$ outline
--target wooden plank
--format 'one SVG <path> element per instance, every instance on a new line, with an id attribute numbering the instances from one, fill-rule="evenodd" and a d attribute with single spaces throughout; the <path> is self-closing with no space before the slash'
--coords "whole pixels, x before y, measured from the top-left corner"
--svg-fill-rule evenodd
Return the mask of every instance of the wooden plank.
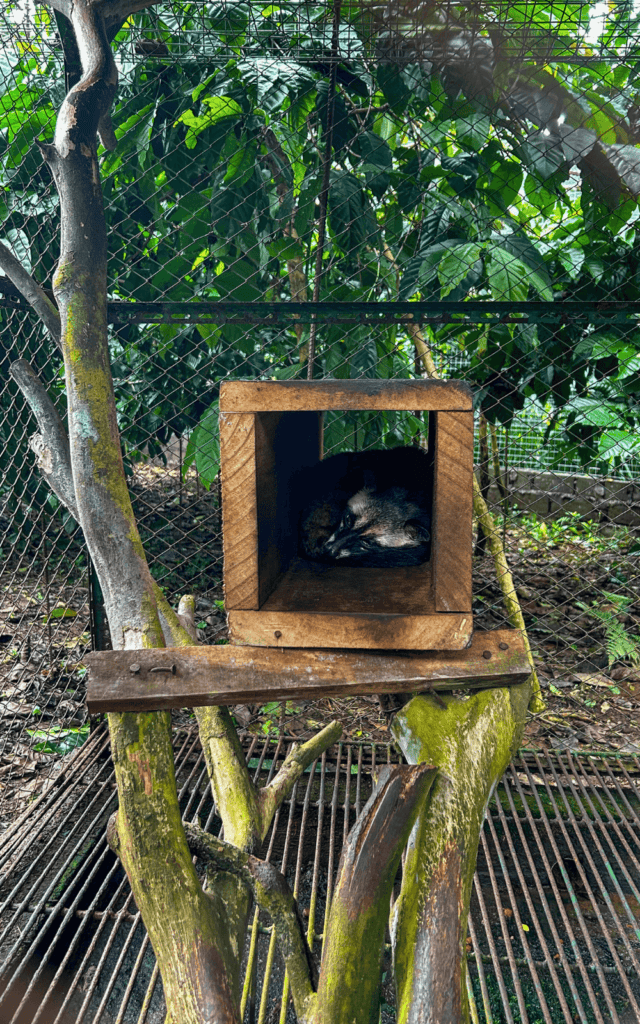
<path id="1" fill-rule="evenodd" d="M 228 609 L 257 609 L 259 605 L 258 584 L 258 525 L 255 459 L 255 417 L 249 413 L 237 415 L 220 414 L 221 487 L 222 491 L 225 602 Z"/>
<path id="2" fill-rule="evenodd" d="M 276 472 L 275 436 L 283 416 L 282 412 L 270 412 L 255 416 L 255 444 L 258 545 L 258 608 L 272 591 L 276 583 L 291 555 L 287 541 L 287 531 L 282 528 Z"/>
<path id="3" fill-rule="evenodd" d="M 447 614 L 415 615 L 371 613 L 339 613 L 244 611 L 229 611 L 228 617 L 231 640 L 256 646 L 290 647 L 301 648 L 310 647 L 411 650 L 458 650 L 467 646 L 472 630 L 471 612 Z"/>
<path id="4" fill-rule="evenodd" d="M 387 613 L 391 607 L 395 613 L 419 615 L 434 612 L 430 562 L 415 566 L 388 568 L 368 568 L 328 565 L 296 558 L 266 601 L 259 607 L 262 612 L 294 611 L 372 613 Z"/>
<path id="5" fill-rule="evenodd" d="M 268 412 L 255 414 L 255 443 L 258 534 L 259 607 L 269 597 L 281 575 L 297 555 L 299 509 L 291 506 L 291 479 L 295 472 L 318 461 L 320 455 L 321 433 L 321 418 L 317 412 Z"/>
<path id="6" fill-rule="evenodd" d="M 467 384 L 461 381 L 411 380 L 380 380 L 374 379 L 344 380 L 333 379 L 312 381 L 225 381 L 220 386 L 220 411 L 238 413 L 278 410 L 298 411 L 353 410 L 361 409 L 396 410 L 472 410 L 472 394 Z"/>
<path id="7" fill-rule="evenodd" d="M 472 602 L 472 484 L 473 462 L 473 412 L 439 412 L 436 417 L 436 429 L 434 507 L 433 570 L 435 612 L 471 611 Z"/>
<path id="8" fill-rule="evenodd" d="M 473 688 L 518 684 L 526 680 L 531 672 L 521 634 L 513 629 L 474 633 L 470 648 L 455 652 L 424 652 L 293 650 L 227 646 L 201 647 L 153 650 L 96 652 L 86 656 L 88 712 L 161 710 L 166 708 L 261 702 L 269 700 L 402 692 L 414 692 L 431 687 L 441 690 L 464 687 Z"/>

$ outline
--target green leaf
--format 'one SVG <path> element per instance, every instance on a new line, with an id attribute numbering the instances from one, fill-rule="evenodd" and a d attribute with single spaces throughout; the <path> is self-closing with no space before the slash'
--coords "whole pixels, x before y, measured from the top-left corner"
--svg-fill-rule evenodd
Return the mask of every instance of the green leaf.
<path id="1" fill-rule="evenodd" d="M 328 206 L 331 231 L 337 243 L 344 252 L 356 252 L 376 234 L 376 225 L 368 200 L 360 182 L 354 175 L 347 172 L 339 171 L 333 174 L 330 186 Z"/>
<path id="2" fill-rule="evenodd" d="M 89 736 L 90 726 L 87 724 L 76 728 L 62 728 L 58 726 L 52 726 L 47 729 L 27 730 L 28 735 L 34 740 L 33 749 L 41 753 L 45 753 L 63 755 L 84 744 Z"/>
<path id="3" fill-rule="evenodd" d="M 492 297 L 495 301 L 523 301 L 527 299 L 530 273 L 527 267 L 518 259 L 505 250 L 494 246 L 490 251 L 490 256 L 487 273 Z"/>
<path id="4" fill-rule="evenodd" d="M 219 419 L 219 401 L 217 398 L 202 415 L 199 422 L 192 432 L 188 441 L 183 464 L 183 477 L 194 462 L 202 484 L 208 490 L 218 474 L 220 466 Z"/>
<path id="5" fill-rule="evenodd" d="M 541 131 L 531 133 L 519 148 L 519 153 L 525 165 L 534 173 L 539 184 L 552 177 L 564 162 L 564 157 L 557 140 L 545 134 Z"/>
<path id="6" fill-rule="evenodd" d="M 584 259 L 583 269 L 592 277 L 597 281 L 604 275 L 604 264 L 602 259 L 597 256 L 589 256 Z"/>
<path id="7" fill-rule="evenodd" d="M 360 346 L 352 356 L 350 363 L 350 375 L 351 379 L 364 377 L 369 378 L 376 378 L 378 375 L 378 358 L 376 342 L 374 333 L 365 340 L 363 340 Z"/>
<path id="8" fill-rule="evenodd" d="M 32 269 L 31 250 L 29 239 L 23 230 L 12 228 L 7 231 L 4 238 L 0 239 L 13 253 L 25 270 L 30 273 Z"/>
<path id="9" fill-rule="evenodd" d="M 431 245 L 445 239 L 451 218 L 451 211 L 448 206 L 441 204 L 433 209 L 423 220 L 420 241 L 423 250 Z"/>
<path id="10" fill-rule="evenodd" d="M 486 115 L 478 113 L 466 117 L 462 120 L 456 123 L 456 136 L 460 144 L 470 148 L 476 152 L 478 152 L 486 145 L 489 135 L 491 123 L 490 118 Z"/>
<path id="11" fill-rule="evenodd" d="M 559 250 L 557 256 L 560 263 L 567 272 L 571 280 L 577 280 L 580 276 L 584 260 L 584 254 L 583 250 L 576 248 L 564 248 Z"/>
<path id="12" fill-rule="evenodd" d="M 504 236 L 493 236 L 492 241 L 496 242 L 509 253 L 517 258 L 527 269 L 529 282 L 543 301 L 553 301 L 554 296 L 548 269 L 541 255 L 527 236 L 523 234 L 512 233 Z"/>
<path id="13" fill-rule="evenodd" d="M 146 105 L 134 113 L 115 129 L 116 138 L 120 140 L 130 132 L 134 128 L 147 118 L 148 114 L 155 109 L 155 102 Z"/>
<path id="14" fill-rule="evenodd" d="M 550 217 L 552 214 L 557 203 L 557 197 L 544 187 L 535 176 L 528 174 L 525 179 L 524 186 L 525 194 L 529 202 L 541 212 L 545 216 Z"/>
<path id="15" fill-rule="evenodd" d="M 500 162 L 492 168 L 492 174 L 486 191 L 490 198 L 505 210 L 517 202 L 523 176 L 522 167 L 520 163 L 514 160 Z"/>
<path id="16" fill-rule="evenodd" d="M 441 297 L 445 298 L 466 276 L 472 269 L 479 259 L 483 246 L 477 243 L 465 243 L 456 247 L 445 254 L 438 265 L 437 272 L 440 283 L 442 287 Z"/>
<path id="17" fill-rule="evenodd" d="M 457 239 L 449 239 L 431 246 L 408 261 L 401 279 L 399 289 L 399 300 L 407 300 L 418 290 L 422 291 L 438 277 L 440 261 L 448 254 L 452 256 L 452 262 L 445 265 L 445 274 L 450 272 L 454 277 L 457 265 L 454 254 L 462 249 L 467 249 L 469 245 L 476 245 Z M 479 258 L 479 253 L 482 246 L 478 246 L 475 259 L 467 266 L 456 284 L 451 285 L 452 289 L 473 270 Z"/>
<path id="18" fill-rule="evenodd" d="M 56 607 L 51 610 L 49 617 L 45 616 L 44 619 L 45 622 L 51 619 L 73 618 L 77 616 L 78 612 L 72 609 L 65 607 Z"/>
<path id="19" fill-rule="evenodd" d="M 599 451 L 601 455 L 609 458 L 617 456 L 626 456 L 637 455 L 640 445 L 640 437 L 635 433 L 617 429 L 609 429 L 600 437 L 599 446 Z"/>
<path id="20" fill-rule="evenodd" d="M 253 173 L 255 166 L 257 150 L 257 142 L 248 143 L 244 138 L 239 141 L 237 150 L 231 157 L 228 163 L 228 167 L 223 180 L 226 185 L 233 181 L 236 186 L 241 186 L 249 180 Z"/>
<path id="21" fill-rule="evenodd" d="M 246 302 L 261 301 L 262 297 L 262 290 L 257 281 L 257 270 L 248 260 L 238 259 L 222 271 L 212 282 L 217 288 L 222 297 Z"/>
<path id="22" fill-rule="evenodd" d="M 282 260 L 290 260 L 301 259 L 303 255 L 301 244 L 298 240 L 288 237 L 283 237 L 268 243 L 266 247 L 269 253 L 272 257 L 276 257 Z"/>
<path id="23" fill-rule="evenodd" d="M 403 113 L 411 97 L 411 93 L 403 80 L 398 65 L 391 64 L 381 64 L 378 68 L 376 74 L 377 80 L 386 100 L 395 113 Z"/>
<path id="24" fill-rule="evenodd" d="M 393 154 L 387 142 L 373 132 L 367 131 L 358 138 L 358 146 L 362 161 L 362 169 L 365 174 L 367 184 L 377 198 L 381 197 L 389 186 L 390 182 L 389 172 L 392 168 Z"/>
<path id="25" fill-rule="evenodd" d="M 581 422 L 596 427 L 617 429 L 621 427 L 622 421 L 617 409 L 597 399 L 590 399 L 578 398 L 573 400 L 573 409 L 578 413 Z"/>
<path id="26" fill-rule="evenodd" d="M 242 109 L 235 99 L 225 96 L 204 97 L 203 103 L 207 109 L 202 115 L 196 115 L 190 110 L 184 112 L 174 124 L 184 123 L 187 127 L 186 144 L 187 148 L 193 149 L 197 142 L 198 137 L 203 131 L 224 120 L 239 120 L 243 115 Z"/>

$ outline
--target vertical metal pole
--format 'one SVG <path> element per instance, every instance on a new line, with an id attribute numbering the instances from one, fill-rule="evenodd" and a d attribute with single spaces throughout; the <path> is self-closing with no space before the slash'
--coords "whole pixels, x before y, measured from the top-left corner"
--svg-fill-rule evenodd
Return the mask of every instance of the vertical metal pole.
<path id="1" fill-rule="evenodd" d="M 91 643 L 94 650 L 104 650 L 106 646 L 106 621 L 103 595 L 98 577 L 89 554 L 87 552 L 88 565 L 90 620 Z"/>
<path id="2" fill-rule="evenodd" d="M 49 667 L 53 668 L 52 639 L 51 612 L 50 601 L 50 581 L 48 569 L 48 561 L 49 553 L 46 541 L 46 536 L 43 530 L 42 539 L 42 551 L 44 564 L 45 604 L 46 620 L 47 624 L 48 650 Z"/>
<path id="3" fill-rule="evenodd" d="M 338 42 L 341 0 L 335 0 L 334 4 L 329 82 L 327 98 L 327 117 L 323 166 L 323 180 L 319 198 L 320 204 L 320 213 L 315 265 L 314 285 L 312 303 L 319 301 L 326 230 L 327 206 L 330 176 L 334 119 Z M 314 374 L 317 322 L 314 316 L 310 326 L 307 379 L 312 380 Z"/>

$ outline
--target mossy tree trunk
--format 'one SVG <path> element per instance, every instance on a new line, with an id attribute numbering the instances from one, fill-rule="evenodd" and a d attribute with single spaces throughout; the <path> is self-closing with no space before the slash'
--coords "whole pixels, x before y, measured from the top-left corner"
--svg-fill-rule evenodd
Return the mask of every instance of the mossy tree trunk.
<path id="1" fill-rule="evenodd" d="M 427 695 L 414 697 L 396 717 L 392 727 L 394 736 L 409 763 L 431 762 L 441 769 L 410 840 L 404 865 L 401 894 L 393 909 L 392 940 L 398 1000 L 397 1015 L 398 1024 L 468 1024 L 469 1018 L 466 989 L 466 937 L 468 913 L 479 838 L 489 798 L 521 740 L 531 689 L 529 682 L 516 687 L 485 690 L 464 698 L 446 695 L 439 700 Z"/>

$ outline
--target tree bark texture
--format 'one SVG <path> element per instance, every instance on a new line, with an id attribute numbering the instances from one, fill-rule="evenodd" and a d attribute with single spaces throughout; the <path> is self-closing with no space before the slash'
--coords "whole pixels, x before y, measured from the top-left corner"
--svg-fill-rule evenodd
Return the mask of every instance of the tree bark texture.
<path id="1" fill-rule="evenodd" d="M 445 709 L 431 696 L 416 696 L 395 718 L 391 731 L 409 763 L 433 763 L 441 769 L 410 839 L 403 868 L 402 890 L 392 918 L 392 938 L 397 994 L 397 1019 L 400 1024 L 469 1024 L 466 988 L 466 963 L 465 946 L 468 912 L 480 833 L 491 793 L 521 741 L 531 689 L 529 682 L 516 687 L 486 690 L 465 698 L 444 695 Z"/>
<path id="2" fill-rule="evenodd" d="M 380 1009 L 381 968 L 391 895 L 400 860 L 412 828 L 437 775 L 437 770 L 428 764 L 417 764 L 415 768 L 404 766 L 382 769 L 378 786 L 353 828 L 343 849 L 329 914 L 326 918 L 321 970 L 316 1011 L 312 1018 L 314 1024 L 378 1024 Z"/>

